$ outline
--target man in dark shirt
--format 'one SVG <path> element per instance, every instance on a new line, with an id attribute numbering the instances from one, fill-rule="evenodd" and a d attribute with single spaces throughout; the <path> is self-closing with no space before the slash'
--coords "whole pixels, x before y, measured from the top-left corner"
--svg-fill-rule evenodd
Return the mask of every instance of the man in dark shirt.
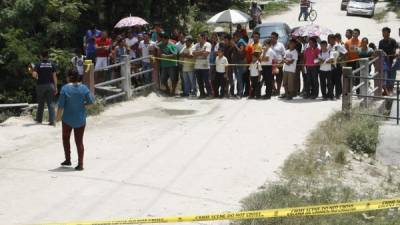
<path id="1" fill-rule="evenodd" d="M 384 70 L 386 80 L 387 79 L 395 79 L 396 77 L 396 70 L 392 69 L 392 67 L 393 61 L 395 57 L 396 49 L 398 48 L 398 44 L 397 43 L 394 39 L 390 37 L 391 29 L 385 26 L 382 30 L 382 34 L 383 38 L 379 43 L 379 49 L 383 50 L 386 54 L 384 64 L 385 62 Z M 385 84 L 385 90 L 386 94 L 390 95 L 392 93 L 394 85 L 394 81 L 386 81 Z"/>
<path id="2" fill-rule="evenodd" d="M 227 58 L 228 62 L 228 63 L 232 63 L 232 59 L 234 51 L 234 49 L 232 45 L 232 39 L 231 35 L 228 34 L 224 36 L 224 45 L 223 43 L 224 51 L 224 56 Z M 235 97 L 234 96 L 235 84 L 233 74 L 233 67 L 229 66 L 225 69 L 227 70 L 228 80 L 228 84 L 230 85 L 226 85 L 225 96 Z"/>
<path id="3" fill-rule="evenodd" d="M 36 122 L 42 123 L 44 107 L 45 101 L 48 107 L 49 115 L 49 125 L 55 126 L 55 111 L 53 101 L 54 97 L 57 93 L 57 78 L 54 65 L 49 61 L 48 56 L 48 51 L 43 51 L 41 55 L 42 59 L 41 62 L 37 63 L 32 74 L 33 78 L 37 80 L 37 85 L 36 89 L 37 95 L 38 108 L 36 116 Z"/>

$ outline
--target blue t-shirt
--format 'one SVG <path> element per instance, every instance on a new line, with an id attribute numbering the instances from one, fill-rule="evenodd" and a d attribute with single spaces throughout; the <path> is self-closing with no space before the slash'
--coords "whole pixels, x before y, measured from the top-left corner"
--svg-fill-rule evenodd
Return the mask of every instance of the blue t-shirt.
<path id="1" fill-rule="evenodd" d="M 62 116 L 63 123 L 64 122 L 73 128 L 78 128 L 84 126 L 86 123 L 86 110 L 85 105 L 89 104 L 93 104 L 94 101 L 87 86 L 82 84 L 67 84 L 62 87 L 58 104 L 58 107 L 65 109 Z"/>
<path id="2" fill-rule="evenodd" d="M 87 45 L 86 52 L 89 53 L 94 53 L 96 52 L 95 43 L 96 38 L 97 38 L 101 37 L 102 33 L 101 31 L 96 29 L 94 33 L 92 30 L 88 30 L 86 33 L 86 39 Z"/>

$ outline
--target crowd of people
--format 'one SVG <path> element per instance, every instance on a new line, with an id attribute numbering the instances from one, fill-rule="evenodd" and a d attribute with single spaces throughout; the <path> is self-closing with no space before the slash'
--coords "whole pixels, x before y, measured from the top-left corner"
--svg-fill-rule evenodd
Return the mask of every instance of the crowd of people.
<path id="1" fill-rule="evenodd" d="M 153 60 L 150 56 L 156 56 L 160 66 L 160 82 L 167 95 L 172 96 L 179 94 L 184 97 L 213 98 L 241 98 L 245 97 L 269 99 L 277 94 L 280 98 L 292 99 L 297 96 L 305 98 L 316 99 L 321 95 L 323 100 L 340 99 L 342 91 L 342 66 L 348 66 L 354 69 L 358 68 L 358 58 L 371 58 L 377 49 L 381 49 L 386 53 L 385 68 L 386 78 L 394 79 L 397 65 L 394 61 L 398 45 L 396 41 L 390 37 L 391 30 L 387 27 L 383 28 L 382 33 L 383 37 L 378 46 L 369 42 L 368 37 L 360 38 L 360 30 L 356 28 L 346 30 L 345 41 L 339 33 L 329 35 L 327 40 L 322 40 L 318 37 L 292 37 L 286 46 L 280 42 L 278 33 L 273 32 L 270 37 L 261 43 L 259 32 L 254 32 L 249 38 L 246 30 L 240 24 L 233 34 L 207 33 L 203 32 L 193 37 L 175 29 L 172 33 L 168 34 L 161 28 L 160 24 L 155 24 L 154 29 L 148 32 L 143 32 L 138 28 L 114 35 L 116 41 L 111 41 L 106 32 L 93 28 L 87 31 L 84 40 L 84 47 L 87 59 L 91 59 L 95 64 L 95 69 L 100 69 L 112 63 L 117 63 L 121 61 L 123 55 L 129 55 L 130 60 L 141 57 L 149 57 L 142 60 L 141 65 L 132 65 L 134 71 L 151 69 Z M 77 55 L 73 59 L 79 73 L 83 73 L 83 55 Z M 390 95 L 393 91 L 394 82 L 387 80 L 384 90 L 384 95 Z M 147 73 L 133 82 L 152 83 L 151 73 Z M 359 84 L 359 79 L 354 79 L 355 85 Z M 284 91 L 281 95 L 281 86 Z M 179 79 L 181 84 L 178 89 Z"/>

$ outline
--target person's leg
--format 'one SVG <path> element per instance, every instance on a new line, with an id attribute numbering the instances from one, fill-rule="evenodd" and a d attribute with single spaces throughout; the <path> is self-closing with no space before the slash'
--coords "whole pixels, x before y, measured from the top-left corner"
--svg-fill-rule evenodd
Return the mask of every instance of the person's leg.
<path id="1" fill-rule="evenodd" d="M 146 73 L 145 72 L 144 79 L 146 84 L 148 84 L 152 82 L 152 73 L 150 72 Z M 151 68 L 151 64 L 148 62 L 143 62 L 143 68 L 142 66 L 143 71 L 150 70 Z"/>
<path id="2" fill-rule="evenodd" d="M 290 72 L 289 74 L 288 72 L 288 96 L 286 97 L 291 98 L 292 98 L 296 96 L 296 91 L 297 93 L 296 88 L 296 77 L 295 73 Z"/>
<path id="3" fill-rule="evenodd" d="M 45 99 L 45 94 L 44 90 L 43 85 L 38 85 L 36 88 L 36 90 L 38 106 L 36 114 L 36 122 L 41 123 L 42 123 L 44 107 Z"/>
<path id="4" fill-rule="evenodd" d="M 279 97 L 280 93 L 280 92 L 282 84 L 283 78 L 283 67 L 279 67 L 279 72 L 276 77 L 277 89 L 277 94 Z"/>
<path id="5" fill-rule="evenodd" d="M 194 71 L 189 71 L 191 72 L 188 72 L 190 82 L 191 86 L 190 85 L 191 89 L 190 87 L 191 94 L 194 96 L 197 96 L 197 83 L 196 78 L 194 74 Z"/>
<path id="6" fill-rule="evenodd" d="M 69 125 L 64 122 L 62 122 L 62 137 L 64 152 L 65 156 L 65 160 L 64 164 L 66 165 L 70 165 L 71 164 L 71 160 L 70 153 L 71 155 L 70 148 L 70 138 L 72 129 Z"/>
<path id="7" fill-rule="evenodd" d="M 55 108 L 54 104 L 55 88 L 53 84 L 46 86 L 46 90 L 45 94 L 46 102 L 48 108 L 49 118 L 49 123 L 52 124 L 55 122 Z"/>
<path id="8" fill-rule="evenodd" d="M 230 65 L 228 68 L 227 66 L 228 78 L 228 83 L 229 85 L 225 85 L 228 87 L 229 86 L 229 94 L 232 98 L 234 96 L 235 86 L 235 84 L 233 74 L 233 69 Z"/>
<path id="9" fill-rule="evenodd" d="M 326 72 L 324 71 L 320 71 L 319 74 L 320 85 L 322 96 L 325 100 L 327 97 L 327 81 L 326 83 L 327 79 Z"/>
<path id="10" fill-rule="evenodd" d="M 206 70 L 202 70 L 202 72 L 203 80 L 204 80 L 207 93 L 207 96 L 212 96 L 212 92 L 209 78 L 209 71 L 208 69 Z"/>
<path id="11" fill-rule="evenodd" d="M 237 96 L 242 97 L 243 95 L 243 72 L 244 74 L 243 66 L 239 66 L 241 65 L 233 67 L 235 68 L 235 75 L 237 82 Z"/>
<path id="12" fill-rule="evenodd" d="M 304 20 L 307 21 L 308 19 L 309 13 L 308 12 L 308 8 L 304 8 Z"/>
<path id="13" fill-rule="evenodd" d="M 244 93 L 244 97 L 245 97 L 249 96 L 250 90 L 250 74 L 247 66 L 246 69 L 244 73 L 243 74 L 243 79 Z"/>
<path id="14" fill-rule="evenodd" d="M 200 93 L 200 97 L 202 98 L 205 97 L 204 87 L 204 83 L 201 70 L 199 70 L 199 69 L 195 71 L 198 84 Z"/>
<path id="15" fill-rule="evenodd" d="M 328 91 L 327 96 L 328 98 L 333 99 L 334 95 L 333 96 L 334 82 L 332 71 L 328 71 L 327 74 L 327 79 L 328 85 L 327 83 L 328 88 L 327 86 Z"/>
<path id="16" fill-rule="evenodd" d="M 188 72 L 184 72 L 182 73 L 183 83 L 183 95 L 185 96 L 189 96 L 191 88 L 191 84 L 189 79 L 189 75 Z"/>
<path id="17" fill-rule="evenodd" d="M 84 151 L 83 138 L 85 129 L 85 125 L 77 129 L 76 127 L 74 130 L 74 137 L 77 149 L 78 155 L 78 166 L 75 168 L 78 170 L 82 170 L 83 168 Z"/>
<path id="18" fill-rule="evenodd" d="M 303 11 L 301 7 L 300 10 L 298 18 L 298 20 L 299 22 L 303 14 Z"/>
<path id="19" fill-rule="evenodd" d="M 209 71 L 209 81 L 211 89 L 213 95 L 215 94 L 215 90 L 216 74 L 216 65 L 211 65 Z M 211 93 L 208 93 L 208 95 L 211 95 Z"/>
<path id="20" fill-rule="evenodd" d="M 313 67 L 312 70 L 312 96 L 313 98 L 317 98 L 319 95 L 319 90 L 318 73 L 318 69 L 315 67 Z"/>
<path id="21" fill-rule="evenodd" d="M 175 96 L 176 92 L 176 88 L 179 80 L 179 75 L 177 69 L 179 67 L 170 67 L 169 70 L 170 76 L 169 76 L 171 80 L 172 88 L 171 95 L 174 96 Z"/>
<path id="22" fill-rule="evenodd" d="M 342 66 L 340 65 L 338 65 L 336 69 L 338 70 L 336 70 L 335 79 L 335 96 L 338 100 L 341 97 L 342 93 Z"/>
<path id="23" fill-rule="evenodd" d="M 284 95 L 283 93 L 282 98 L 283 96 L 288 97 L 289 95 L 288 83 L 289 79 L 289 73 L 287 72 L 283 72 L 283 79 Z"/>
<path id="24" fill-rule="evenodd" d="M 267 100 L 268 99 L 270 99 L 272 95 L 272 93 L 274 82 L 274 78 L 272 72 L 272 66 L 266 66 L 263 68 L 263 72 L 265 68 L 265 76 L 264 80 L 266 87 L 266 92 L 265 92 Z"/>
<path id="25" fill-rule="evenodd" d="M 221 93 L 219 90 L 221 86 L 221 80 L 220 78 L 221 74 L 217 72 L 216 73 L 214 80 L 215 80 L 214 85 L 214 97 L 217 98 L 221 96 L 224 91 L 221 87 Z"/>
<path id="26" fill-rule="evenodd" d="M 255 92 L 256 84 L 255 86 L 256 81 L 256 77 L 250 77 L 251 84 L 250 97 L 250 98 L 254 98 L 255 96 Z"/>
<path id="27" fill-rule="evenodd" d="M 220 79 L 221 79 L 220 81 L 221 89 L 221 93 L 220 97 L 229 97 L 229 94 L 225 91 L 222 90 L 228 90 L 228 81 L 224 76 L 224 74 L 221 74 Z"/>
<path id="28" fill-rule="evenodd" d="M 169 95 L 170 95 L 171 92 L 170 91 L 168 84 L 169 75 L 168 72 L 168 68 L 163 67 L 162 69 L 161 67 L 161 82 L 163 86 L 164 86 L 166 90 L 166 94 Z"/>
<path id="29" fill-rule="evenodd" d="M 311 71 L 310 67 L 307 67 L 307 72 L 304 77 L 305 79 L 304 92 L 305 90 L 304 97 L 307 98 L 311 97 Z"/>

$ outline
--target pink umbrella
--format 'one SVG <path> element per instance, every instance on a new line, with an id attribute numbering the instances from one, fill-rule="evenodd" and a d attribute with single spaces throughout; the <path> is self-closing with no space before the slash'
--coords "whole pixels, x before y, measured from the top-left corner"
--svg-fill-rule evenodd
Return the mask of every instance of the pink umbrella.
<path id="1" fill-rule="evenodd" d="M 124 18 L 117 23 L 114 27 L 115 28 L 133 27 L 136 26 L 143 26 L 148 24 L 148 22 L 143 19 L 139 17 L 134 17 L 130 16 L 125 18 Z"/>
<path id="2" fill-rule="evenodd" d="M 297 28 L 292 34 L 292 35 L 297 36 L 319 37 L 322 39 L 326 38 L 329 34 L 333 34 L 332 30 L 329 29 L 315 24 L 310 24 L 305 26 Z"/>

